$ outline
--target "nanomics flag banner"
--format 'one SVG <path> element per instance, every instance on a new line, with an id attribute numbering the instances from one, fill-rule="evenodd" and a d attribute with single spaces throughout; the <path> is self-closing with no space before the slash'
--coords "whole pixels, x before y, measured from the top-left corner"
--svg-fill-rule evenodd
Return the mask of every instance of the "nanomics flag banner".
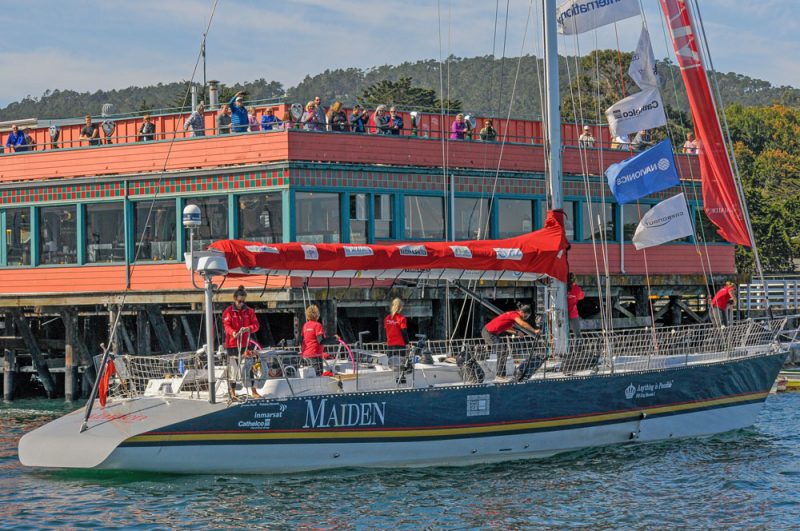
<path id="1" fill-rule="evenodd" d="M 558 25 L 558 32 L 564 34 L 573 34 L 582 33 L 602 26 L 641 14 L 639 0 L 566 0 L 559 5 L 556 13 Z"/>
<path id="2" fill-rule="evenodd" d="M 605 111 L 609 123 L 610 133 L 612 137 L 620 136 L 666 125 L 667 121 L 661 96 L 658 87 L 648 87 L 617 102 Z"/>
<path id="3" fill-rule="evenodd" d="M 623 204 L 635 201 L 648 195 L 679 185 L 679 177 L 675 164 L 671 141 L 667 139 L 634 157 L 618 163 L 612 164 L 605 172 L 609 186 L 618 203 Z"/>
<path id="4" fill-rule="evenodd" d="M 674 240 L 693 235 L 691 218 L 683 192 L 675 196 L 661 202 L 646 213 L 640 221 L 632 240 L 634 245 L 637 250 L 659 245 Z"/>
<path id="5" fill-rule="evenodd" d="M 629 75 L 640 88 L 659 86 L 659 80 L 656 67 L 656 63 L 651 43 L 647 29 L 643 27 L 640 36 L 637 47 L 632 56 L 631 63 L 628 72 Z"/>

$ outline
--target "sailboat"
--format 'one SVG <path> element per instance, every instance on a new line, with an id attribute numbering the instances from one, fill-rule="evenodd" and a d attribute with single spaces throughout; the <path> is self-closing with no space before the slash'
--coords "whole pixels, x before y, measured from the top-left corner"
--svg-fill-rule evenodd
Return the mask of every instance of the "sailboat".
<path id="1" fill-rule="evenodd" d="M 782 335 L 783 320 L 745 321 L 721 328 L 712 324 L 590 334 L 573 341 L 567 337 L 565 288 L 569 267 L 560 188 L 559 127 L 555 0 L 544 0 L 549 102 L 546 110 L 551 207 L 542 230 L 504 240 L 366 245 L 285 243 L 273 244 L 233 240 L 215 242 L 208 250 L 187 255 L 187 266 L 204 281 L 206 345 L 201 351 L 169 356 L 118 356 L 111 365 L 107 352 L 99 365 L 111 390 L 109 400 L 97 384 L 86 408 L 61 417 L 21 437 L 18 456 L 24 465 L 35 467 L 113 469 L 185 473 L 276 473 L 343 467 L 460 465 L 547 456 L 583 448 L 707 435 L 752 426 L 787 355 L 788 346 Z M 505 346 L 519 363 L 513 380 L 492 378 L 491 368 L 498 356 L 474 342 L 458 342 L 462 363 L 452 363 L 453 344 L 429 345 L 430 359 L 413 360 L 408 374 L 386 363 L 382 353 L 356 350 L 330 363 L 331 375 L 296 366 L 296 352 L 264 351 L 260 365 L 272 369 L 259 382 L 262 398 L 229 402 L 224 359 L 214 350 L 212 303 L 218 279 L 238 275 L 279 276 L 440 282 L 463 288 L 467 281 L 541 282 L 547 287 L 547 308 L 543 335 L 511 341 Z M 662 0 L 680 59 L 699 61 L 688 11 L 683 0 Z M 712 122 L 702 137 L 707 158 L 718 153 Z M 735 186 L 722 182 L 722 199 L 740 209 Z M 742 218 L 729 208 L 719 223 L 739 229 Z M 470 362 L 481 368 L 482 377 L 465 369 Z M 186 225 L 195 223 L 197 212 L 187 212 Z M 580 9 L 560 18 L 576 22 Z M 693 89 L 709 91 L 698 82 Z"/>

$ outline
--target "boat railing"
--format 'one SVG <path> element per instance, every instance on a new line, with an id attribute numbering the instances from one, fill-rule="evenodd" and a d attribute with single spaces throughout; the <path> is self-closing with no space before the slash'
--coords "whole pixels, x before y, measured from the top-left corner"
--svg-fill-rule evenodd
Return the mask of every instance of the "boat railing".
<path id="1" fill-rule="evenodd" d="M 326 345 L 326 352 L 332 360 L 350 361 L 358 367 L 366 368 L 381 356 L 410 356 L 412 363 L 444 363 L 467 368 L 471 359 L 484 367 L 486 380 L 494 377 L 496 359 L 506 357 L 514 362 L 514 380 L 584 376 L 599 373 L 652 370 L 725 361 L 730 359 L 761 355 L 778 346 L 787 318 L 768 320 L 745 320 L 723 327 L 706 324 L 647 329 L 584 332 L 581 337 L 571 339 L 567 354 L 555 355 L 545 337 L 506 337 L 500 344 L 488 346 L 479 338 L 448 340 L 428 340 L 422 345 L 412 344 L 410 349 L 398 351 L 390 349 L 383 343 L 369 343 L 357 345 L 348 352 L 340 345 Z M 152 356 L 122 355 L 114 359 L 116 372 L 109 390 L 110 397 L 136 397 L 152 394 L 202 398 L 208 396 L 208 375 L 205 355 L 201 352 Z M 259 352 L 253 373 L 256 380 L 271 378 L 270 370 L 277 368 L 280 379 L 296 377 L 289 368 L 300 370 L 300 349 L 290 347 Z M 229 376 L 226 362 L 221 355 L 217 362 L 217 393 L 226 392 Z M 475 382 L 463 369 L 461 375 L 463 383 Z M 358 368 L 356 377 L 368 377 Z M 229 377 L 238 382 L 240 374 Z"/>

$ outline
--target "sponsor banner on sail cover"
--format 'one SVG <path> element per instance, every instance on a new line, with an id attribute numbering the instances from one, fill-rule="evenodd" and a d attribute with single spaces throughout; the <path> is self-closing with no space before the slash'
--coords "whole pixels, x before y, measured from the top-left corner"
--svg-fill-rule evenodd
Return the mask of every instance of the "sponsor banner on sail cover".
<path id="1" fill-rule="evenodd" d="M 667 121 L 660 93 L 658 87 L 648 87 L 639 92 L 627 97 L 611 106 L 605 111 L 609 124 L 612 137 L 620 136 L 666 125 Z"/>
<path id="2" fill-rule="evenodd" d="M 621 20 L 641 14 L 639 0 L 566 0 L 559 5 L 556 13 L 559 33 L 566 34 L 582 33 Z"/>
<path id="3" fill-rule="evenodd" d="M 662 244 L 674 240 L 693 235 L 691 220 L 687 204 L 683 192 L 673 197 L 663 201 L 651 209 L 642 217 L 632 240 L 635 247 L 638 250 Z"/>
<path id="4" fill-rule="evenodd" d="M 679 177 L 676 170 L 671 142 L 667 139 L 630 159 L 610 165 L 605 173 L 607 177 L 609 186 L 618 203 L 623 204 L 635 201 L 650 194 L 655 193 L 679 185 Z"/>
<path id="5" fill-rule="evenodd" d="M 648 32 L 646 28 L 642 28 L 637 47 L 633 54 L 628 74 L 641 89 L 648 87 L 654 87 L 659 85 L 659 78 L 657 72 L 656 63 Z"/>

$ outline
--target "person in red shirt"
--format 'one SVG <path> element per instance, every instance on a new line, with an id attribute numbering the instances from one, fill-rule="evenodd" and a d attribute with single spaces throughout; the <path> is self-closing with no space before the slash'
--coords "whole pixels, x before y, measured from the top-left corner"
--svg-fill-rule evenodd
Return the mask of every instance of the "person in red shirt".
<path id="1" fill-rule="evenodd" d="M 259 323 L 254 310 L 246 305 L 247 292 L 241 284 L 234 293 L 234 303 L 223 311 L 222 318 L 225 335 L 225 346 L 228 356 L 229 395 L 235 400 L 235 379 L 240 356 L 244 356 L 241 371 L 241 375 L 245 388 L 249 387 L 253 397 L 260 397 L 255 388 L 252 376 L 252 367 L 256 358 L 248 348 L 251 335 L 259 330 Z"/>
<path id="2" fill-rule="evenodd" d="M 324 366 L 323 359 L 327 359 L 327 354 L 325 354 L 323 345 L 332 341 L 325 338 L 324 330 L 319 321 L 320 317 L 320 312 L 317 305 L 312 304 L 305 309 L 306 323 L 303 325 L 301 334 L 302 340 L 302 346 L 301 355 L 305 364 L 314 368 L 317 376 L 321 376 L 324 371 Z M 333 341 L 338 341 L 338 334 Z"/>
<path id="3" fill-rule="evenodd" d="M 513 328 L 515 324 L 535 334 L 539 331 L 526 321 L 531 315 L 531 309 L 529 305 L 521 305 L 518 310 L 510 311 L 504 313 L 496 317 L 486 324 L 481 333 L 482 338 L 491 351 L 497 352 L 497 365 L 496 376 L 502 378 L 506 377 L 506 365 L 508 353 L 507 349 L 501 349 L 496 347 L 502 342 L 500 335 L 506 332 L 510 334 L 515 335 Z"/>
<path id="4" fill-rule="evenodd" d="M 580 316 L 577 307 L 578 302 L 584 299 L 585 296 L 583 291 L 580 286 L 576 284 L 574 275 L 570 272 L 567 287 L 567 301 L 569 322 L 570 330 L 576 338 L 581 338 L 581 331 Z"/>
<path id="5" fill-rule="evenodd" d="M 733 282 L 727 281 L 723 287 L 716 293 L 711 302 L 710 313 L 713 323 L 719 327 L 728 325 L 728 307 L 735 305 L 736 301 L 735 296 L 735 286 Z"/>
<path id="6" fill-rule="evenodd" d="M 402 355 L 406 349 L 409 342 L 406 318 L 400 313 L 404 306 L 403 301 L 399 298 L 395 298 L 392 302 L 390 312 L 384 319 L 384 326 L 386 334 L 386 338 L 389 355 Z"/>

